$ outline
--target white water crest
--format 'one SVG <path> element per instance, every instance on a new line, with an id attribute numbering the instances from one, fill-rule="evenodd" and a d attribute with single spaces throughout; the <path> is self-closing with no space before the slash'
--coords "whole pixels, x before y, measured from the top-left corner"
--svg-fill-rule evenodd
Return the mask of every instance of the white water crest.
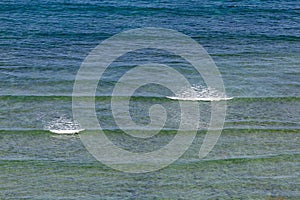
<path id="1" fill-rule="evenodd" d="M 73 134 L 78 133 L 84 130 L 84 129 L 81 128 L 79 124 L 71 119 L 64 115 L 63 115 L 59 117 L 47 124 L 44 128 L 47 130 L 48 130 L 53 133 L 60 134 Z"/>
<path id="2" fill-rule="evenodd" d="M 234 98 L 232 97 L 227 97 L 226 94 L 219 91 L 213 88 L 209 87 L 205 87 L 201 85 L 193 85 L 189 88 L 185 88 L 177 92 L 176 92 L 175 96 L 167 96 L 167 98 L 174 100 L 196 101 L 216 101 L 229 100 Z"/>

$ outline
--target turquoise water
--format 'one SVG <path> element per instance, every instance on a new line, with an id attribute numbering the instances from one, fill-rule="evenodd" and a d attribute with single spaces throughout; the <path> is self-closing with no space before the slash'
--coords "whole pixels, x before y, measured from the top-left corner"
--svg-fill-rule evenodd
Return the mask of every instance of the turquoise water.
<path id="1" fill-rule="evenodd" d="M 300 1 L 245 1 L 107 1 L 28 1 L 24 0 L 12 1 L 5 0 L 0 3 L 0 192 L 0 199 L 194 199 L 267 199 L 273 198 L 300 199 L 300 138 L 300 56 Z M 201 114 L 200 125 L 196 138 L 186 153 L 174 163 L 163 169 L 154 172 L 139 174 L 128 174 L 111 169 L 92 157 L 84 147 L 78 135 L 70 136 L 58 136 L 49 132 L 49 128 L 62 129 L 74 128 L 72 113 L 72 94 L 75 77 L 81 64 L 90 51 L 102 41 L 122 31 L 144 27 L 159 27 L 173 29 L 188 35 L 201 44 L 213 58 L 221 73 L 224 83 L 227 96 L 234 98 L 227 101 L 227 114 L 222 134 L 213 150 L 205 159 L 199 160 L 198 153 L 210 120 L 210 102 L 199 102 Z M 173 94 L 168 90 L 153 84 L 139 89 L 131 99 L 131 115 L 137 124 L 149 124 L 148 108 L 154 104 L 160 104 L 167 108 L 168 119 L 162 131 L 155 137 L 144 140 L 136 140 L 124 134 L 117 126 L 111 113 L 110 100 L 114 85 L 125 72 L 137 65 L 155 61 L 173 67 L 186 77 L 193 85 L 205 88 L 205 84 L 196 74 L 186 61 L 170 53 L 151 49 L 126 54 L 113 62 L 100 81 L 101 87 L 97 87 L 96 108 L 97 116 L 107 135 L 114 143 L 125 149 L 135 152 L 155 150 L 167 144 L 175 135 L 180 115 L 177 102 L 165 97 Z"/>

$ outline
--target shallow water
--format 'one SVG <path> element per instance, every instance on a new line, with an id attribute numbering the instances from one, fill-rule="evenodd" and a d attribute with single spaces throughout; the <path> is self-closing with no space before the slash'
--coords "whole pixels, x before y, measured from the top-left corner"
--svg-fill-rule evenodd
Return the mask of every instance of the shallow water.
<path id="1" fill-rule="evenodd" d="M 4 1 L 0 2 L 0 170 L 0 199 L 151 199 L 155 198 L 188 199 L 267 199 L 273 197 L 288 199 L 300 199 L 300 156 L 300 61 L 299 54 L 300 36 L 299 23 L 300 7 L 298 1 L 176 1 L 82 1 L 78 0 L 70 2 L 60 1 Z M 191 37 L 202 45 L 213 58 L 221 73 L 226 91 L 226 97 L 234 97 L 227 101 L 227 114 L 222 134 L 213 150 L 202 161 L 197 156 L 210 119 L 211 102 L 199 102 L 200 108 L 199 130 L 193 143 L 181 158 L 166 168 L 151 173 L 131 174 L 116 171 L 97 161 L 84 147 L 78 135 L 68 136 L 51 134 L 48 130 L 52 128 L 62 129 L 81 128 L 72 118 L 72 94 L 75 77 L 81 64 L 90 51 L 102 41 L 122 31 L 142 27 L 160 27 L 174 29 Z M 133 139 L 123 133 L 116 124 L 111 113 L 110 97 L 116 83 L 125 72 L 136 66 L 150 61 L 169 65 L 185 76 L 198 91 L 195 97 L 224 97 L 223 94 L 210 94 L 204 82 L 183 58 L 160 50 L 147 49 L 125 54 L 112 63 L 101 79 L 96 92 L 96 111 L 98 119 L 109 138 L 116 144 L 125 149 L 135 152 L 152 151 L 165 145 L 174 137 L 180 118 L 178 101 L 170 100 L 167 96 L 184 95 L 188 92 L 184 89 L 177 94 L 154 84 L 150 84 L 136 91 L 130 102 L 132 118 L 136 123 L 144 125 L 150 122 L 148 111 L 151 105 L 160 104 L 166 108 L 168 118 L 162 131 L 155 137 L 144 140 Z"/>

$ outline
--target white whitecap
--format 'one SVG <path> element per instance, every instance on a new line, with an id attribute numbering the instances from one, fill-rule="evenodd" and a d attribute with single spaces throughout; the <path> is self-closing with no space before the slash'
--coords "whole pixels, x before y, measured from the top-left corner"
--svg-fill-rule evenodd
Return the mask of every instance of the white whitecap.
<path id="1" fill-rule="evenodd" d="M 180 91 L 176 92 L 175 96 L 167 96 L 165 97 L 173 100 L 190 101 L 221 101 L 233 99 L 233 97 L 228 97 L 223 93 L 220 92 L 213 88 L 207 87 L 209 88 L 199 85 L 194 85 L 190 88 L 185 88 Z"/>
<path id="2" fill-rule="evenodd" d="M 78 133 L 82 131 L 84 131 L 84 129 L 79 129 L 77 130 L 49 130 L 50 132 L 63 135 L 70 135 Z"/>
<path id="3" fill-rule="evenodd" d="M 202 97 L 204 98 L 200 97 L 177 97 L 165 96 L 168 98 L 174 100 L 189 101 L 220 101 L 233 99 L 233 97 L 216 98 L 208 98 Z"/>
<path id="4" fill-rule="evenodd" d="M 84 130 L 84 129 L 81 128 L 79 124 L 75 122 L 70 118 L 64 115 L 59 116 L 61 117 L 57 117 L 53 120 L 48 123 L 45 127 L 45 129 L 50 131 L 50 132 L 62 135 L 69 135 L 78 133 Z"/>

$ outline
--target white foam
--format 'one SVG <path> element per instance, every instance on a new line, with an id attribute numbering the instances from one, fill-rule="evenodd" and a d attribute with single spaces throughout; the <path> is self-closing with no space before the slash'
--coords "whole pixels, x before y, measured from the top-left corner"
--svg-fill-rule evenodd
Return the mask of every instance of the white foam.
<path id="1" fill-rule="evenodd" d="M 78 133 L 82 131 L 84 131 L 84 129 L 80 129 L 76 130 L 48 130 L 53 133 L 65 135 L 65 134 L 69 135 L 67 134 L 74 134 Z"/>
<path id="2" fill-rule="evenodd" d="M 208 87 L 204 87 L 200 85 L 194 85 L 190 88 L 184 88 L 183 90 L 176 92 L 175 96 L 168 96 L 166 97 L 173 100 L 190 101 L 221 101 L 233 99 L 233 97 L 228 97 L 224 94 L 220 92 L 215 89 Z"/>
<path id="3" fill-rule="evenodd" d="M 189 101 L 220 101 L 233 99 L 233 97 L 231 97 L 217 98 L 211 97 L 212 98 L 206 97 L 208 98 L 204 97 L 177 97 L 165 96 L 168 98 L 174 100 Z"/>
<path id="4" fill-rule="evenodd" d="M 50 132 L 62 135 L 69 135 L 78 133 L 84 130 L 85 129 L 82 129 L 78 123 L 74 122 L 71 118 L 66 116 L 67 115 L 60 115 L 62 116 L 58 117 L 49 123 L 45 126 L 45 129 L 50 131 Z"/>

